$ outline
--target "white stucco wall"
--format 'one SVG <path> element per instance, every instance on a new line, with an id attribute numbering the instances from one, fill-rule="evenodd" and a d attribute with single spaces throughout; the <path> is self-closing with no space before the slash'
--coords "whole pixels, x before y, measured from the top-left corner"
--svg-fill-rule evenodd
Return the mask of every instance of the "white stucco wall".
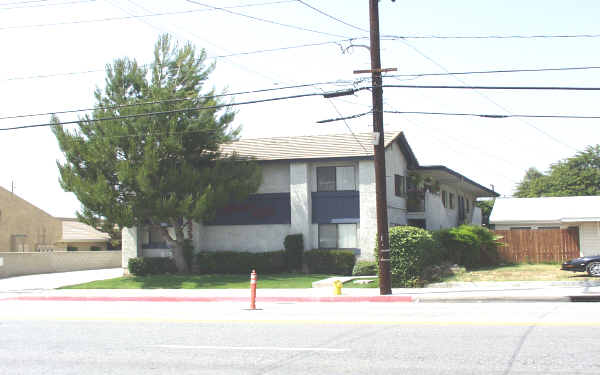
<path id="1" fill-rule="evenodd" d="M 406 178 L 408 177 L 407 163 L 402 152 L 397 144 L 393 143 L 390 147 L 387 148 L 385 153 L 386 171 L 386 192 L 388 208 L 392 208 L 406 212 L 406 198 L 395 196 L 395 180 L 394 175 L 400 175 Z M 390 217 L 390 223 L 393 222 Z M 405 218 L 403 222 L 406 222 Z"/>
<path id="2" fill-rule="evenodd" d="M 472 208 L 470 224 L 477 225 L 481 226 L 483 217 L 482 216 L 482 212 L 480 208 L 479 207 L 475 207 L 473 210 Z"/>
<path id="3" fill-rule="evenodd" d="M 286 236 L 291 233 L 291 226 L 286 224 L 275 224 L 273 225 L 217 225 L 204 227 L 203 239 L 201 247 L 201 251 L 238 251 L 259 252 L 280 250 L 284 248 L 283 242 Z"/>
<path id="4" fill-rule="evenodd" d="M 361 250 L 360 259 L 374 259 L 374 252 L 377 230 L 375 190 L 375 179 L 374 162 L 371 160 L 363 160 L 359 162 L 359 175 L 360 222 L 358 237 L 359 246 Z"/>
<path id="5" fill-rule="evenodd" d="M 314 241 L 312 222 L 311 182 L 312 181 L 310 164 L 305 162 L 293 162 L 289 164 L 288 172 L 290 183 L 288 188 L 290 192 L 291 214 L 291 224 L 290 233 L 295 234 L 299 233 L 303 234 L 304 250 L 312 249 Z"/>
<path id="6" fill-rule="evenodd" d="M 446 216 L 445 209 L 442 203 L 441 197 L 435 194 L 429 192 L 425 192 L 425 212 L 426 228 L 429 230 L 438 230 L 446 227 Z"/>
<path id="7" fill-rule="evenodd" d="M 127 270 L 129 258 L 136 258 L 138 255 L 138 231 L 136 227 L 132 228 L 122 228 L 122 243 L 121 260 L 122 258 L 121 266 Z"/>
<path id="8" fill-rule="evenodd" d="M 600 255 L 600 222 L 585 222 L 579 224 L 580 249 L 583 256 Z"/>

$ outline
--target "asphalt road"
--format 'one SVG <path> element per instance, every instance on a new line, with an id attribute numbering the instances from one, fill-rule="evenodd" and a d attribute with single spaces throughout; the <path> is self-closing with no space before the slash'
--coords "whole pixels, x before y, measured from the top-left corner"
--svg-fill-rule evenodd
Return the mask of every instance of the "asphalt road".
<path id="1" fill-rule="evenodd" d="M 370 303 L 338 304 L 265 304 L 260 311 L 246 311 L 244 306 L 232 303 L 49 302 L 1 301 L 0 308 L 0 373 L 9 374 L 329 374 L 600 374 L 600 303 L 462 303 L 458 304 Z"/>

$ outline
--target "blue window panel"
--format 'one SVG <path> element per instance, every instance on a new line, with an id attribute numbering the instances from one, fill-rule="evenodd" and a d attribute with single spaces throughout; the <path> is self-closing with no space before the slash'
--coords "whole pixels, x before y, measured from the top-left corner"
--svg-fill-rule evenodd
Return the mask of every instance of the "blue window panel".
<path id="1" fill-rule="evenodd" d="M 291 224 L 291 216 L 290 193 L 271 193 L 269 194 L 260 194 L 250 195 L 245 201 L 228 205 L 218 210 L 215 216 L 214 220 L 206 223 L 206 225 L 249 225 L 272 224 Z"/>
<path id="2" fill-rule="evenodd" d="M 359 191 L 336 191 L 334 192 L 314 192 L 311 194 L 312 200 L 312 223 L 317 224 L 327 224 L 360 223 Z"/>

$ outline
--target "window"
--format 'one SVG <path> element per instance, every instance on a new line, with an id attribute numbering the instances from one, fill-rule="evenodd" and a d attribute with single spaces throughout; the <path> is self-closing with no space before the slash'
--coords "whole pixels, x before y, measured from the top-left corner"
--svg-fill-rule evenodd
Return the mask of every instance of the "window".
<path id="1" fill-rule="evenodd" d="M 339 167 L 317 167 L 317 191 L 329 191 L 356 190 L 355 181 L 354 166 L 341 166 Z"/>
<path id="2" fill-rule="evenodd" d="M 407 186 L 406 185 L 406 177 L 404 176 L 395 174 L 394 176 L 395 194 L 396 196 L 401 197 L 406 197 Z"/>
<path id="3" fill-rule="evenodd" d="M 443 190 L 442 191 L 442 202 L 444 208 L 445 206 L 445 209 L 448 205 L 447 196 L 447 192 Z"/>
<path id="4" fill-rule="evenodd" d="M 356 224 L 318 224 L 319 244 L 319 248 L 326 249 L 334 249 L 357 248 L 357 228 Z"/>
<path id="5" fill-rule="evenodd" d="M 454 209 L 454 195 L 453 193 L 449 193 L 449 199 L 448 197 L 449 207 L 450 209 Z"/>
<path id="6" fill-rule="evenodd" d="M 466 212 L 469 213 L 470 211 L 470 201 L 466 200 L 465 199 L 465 204 Z"/>

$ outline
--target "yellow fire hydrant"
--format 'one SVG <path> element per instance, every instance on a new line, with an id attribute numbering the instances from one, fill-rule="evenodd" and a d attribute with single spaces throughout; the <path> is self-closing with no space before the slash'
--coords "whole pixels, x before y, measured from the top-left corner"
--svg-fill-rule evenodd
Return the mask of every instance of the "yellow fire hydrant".
<path id="1" fill-rule="evenodd" d="M 341 295 L 342 293 L 342 286 L 344 284 L 340 281 L 339 280 L 335 280 L 333 284 L 334 288 L 334 295 Z"/>

